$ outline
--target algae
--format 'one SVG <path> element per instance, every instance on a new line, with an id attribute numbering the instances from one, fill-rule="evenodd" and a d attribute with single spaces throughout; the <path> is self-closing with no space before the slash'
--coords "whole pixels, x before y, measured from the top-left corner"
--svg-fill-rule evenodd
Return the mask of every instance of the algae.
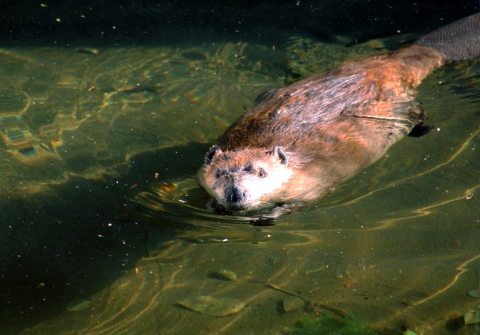
<path id="1" fill-rule="evenodd" d="M 323 314 L 317 318 L 312 319 L 310 318 L 303 318 L 292 327 L 292 334 L 297 335 L 347 335 L 353 334 L 370 335 L 378 335 L 379 333 L 371 329 L 366 321 L 360 318 L 357 318 L 351 315 L 346 316 L 342 321 L 330 315 Z"/>

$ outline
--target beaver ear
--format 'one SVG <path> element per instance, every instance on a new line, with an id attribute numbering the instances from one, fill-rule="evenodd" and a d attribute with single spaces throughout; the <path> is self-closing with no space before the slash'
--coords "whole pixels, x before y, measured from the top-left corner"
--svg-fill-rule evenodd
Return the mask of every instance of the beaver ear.
<path id="1" fill-rule="evenodd" d="M 212 159 L 217 153 L 218 155 L 222 154 L 222 150 L 221 149 L 218 145 L 215 145 L 210 148 L 205 157 L 205 165 L 208 165 L 212 163 Z"/>
<path id="2" fill-rule="evenodd" d="M 273 148 L 273 150 L 275 157 L 281 161 L 281 163 L 286 165 L 287 167 L 288 165 L 288 159 L 287 155 L 283 149 L 282 147 L 277 147 L 277 146 Z"/>

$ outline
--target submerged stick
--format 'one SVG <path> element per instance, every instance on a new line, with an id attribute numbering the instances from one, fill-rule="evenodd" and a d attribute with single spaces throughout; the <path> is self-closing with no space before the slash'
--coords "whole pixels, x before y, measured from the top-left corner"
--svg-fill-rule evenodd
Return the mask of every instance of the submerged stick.
<path id="1" fill-rule="evenodd" d="M 321 308 L 329 311 L 335 313 L 343 318 L 344 318 L 349 314 L 343 310 L 339 308 L 334 307 L 327 304 L 316 301 L 299 294 L 289 291 L 278 286 L 273 284 L 269 284 L 253 281 L 250 282 L 256 283 L 263 284 L 268 287 L 292 296 L 298 297 L 305 301 L 306 302 L 312 304 L 313 306 L 317 306 Z"/>

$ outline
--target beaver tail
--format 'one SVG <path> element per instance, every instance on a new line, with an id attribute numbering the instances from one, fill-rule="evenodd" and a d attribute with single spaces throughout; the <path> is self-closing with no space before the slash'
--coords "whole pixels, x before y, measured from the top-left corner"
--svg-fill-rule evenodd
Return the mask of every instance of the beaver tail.
<path id="1" fill-rule="evenodd" d="M 441 52 L 451 61 L 456 61 L 475 58 L 475 57 L 480 56 L 480 13 L 477 13 L 466 18 L 459 20 L 425 35 L 418 39 L 414 44 L 429 47 L 437 50 Z"/>

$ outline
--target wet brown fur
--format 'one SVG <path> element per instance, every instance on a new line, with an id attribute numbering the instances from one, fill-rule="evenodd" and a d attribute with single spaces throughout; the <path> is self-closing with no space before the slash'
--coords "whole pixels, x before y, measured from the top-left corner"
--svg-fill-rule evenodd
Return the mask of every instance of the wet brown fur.
<path id="1" fill-rule="evenodd" d="M 228 165 L 243 165 L 252 161 L 263 161 L 268 165 L 268 159 L 257 152 L 252 156 L 252 147 L 266 152 L 275 147 L 282 147 L 293 164 L 284 167 L 293 170 L 292 178 L 278 185 L 279 189 L 259 199 L 261 203 L 306 201 L 327 195 L 335 185 L 351 177 L 380 158 L 389 147 L 409 133 L 414 126 L 423 122 L 424 114 L 414 101 L 415 89 L 425 77 L 445 62 L 445 56 L 436 50 L 421 46 L 411 46 L 391 53 L 383 54 L 347 63 L 332 71 L 314 76 L 285 87 L 268 91 L 259 97 L 255 108 L 232 124 L 223 135 L 220 148 L 202 168 L 199 173 L 201 184 L 208 190 L 215 179 L 213 175 L 217 169 L 216 164 L 221 161 Z M 228 201 L 210 188 L 210 192 L 223 204 Z M 247 202 L 246 207 L 257 206 Z"/>

